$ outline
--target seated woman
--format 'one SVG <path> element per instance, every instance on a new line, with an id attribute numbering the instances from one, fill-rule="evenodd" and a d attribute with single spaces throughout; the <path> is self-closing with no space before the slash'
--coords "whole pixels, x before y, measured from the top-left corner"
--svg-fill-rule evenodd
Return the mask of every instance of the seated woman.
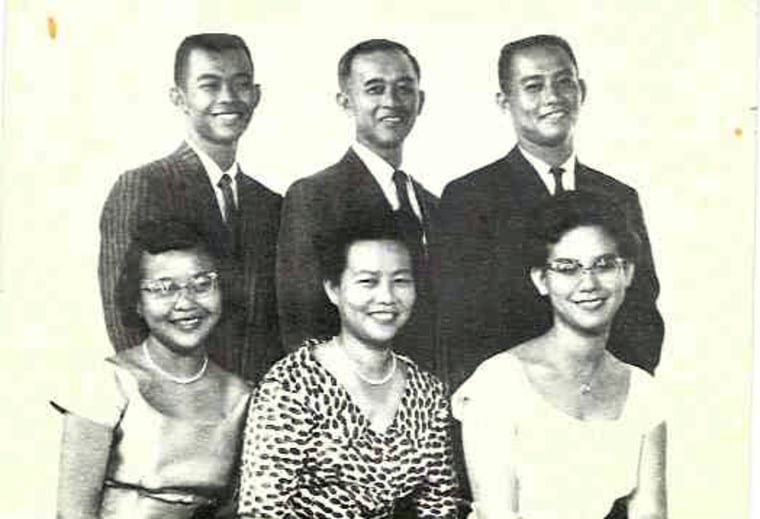
<path id="1" fill-rule="evenodd" d="M 611 323 L 634 276 L 637 239 L 627 228 L 625 217 L 608 199 L 576 191 L 553 197 L 540 208 L 532 222 L 534 256 L 529 276 L 540 294 L 547 297 L 553 312 L 553 326 L 544 334 L 486 360 L 453 396 L 454 415 L 461 421 L 467 470 L 473 493 L 473 516 L 478 519 L 505 518 L 542 519 L 603 519 L 615 501 L 627 503 L 629 518 L 666 518 L 665 461 L 666 427 L 660 398 L 651 375 L 612 356 L 606 349 Z M 609 517 L 620 512 L 619 503 Z"/>
<path id="2" fill-rule="evenodd" d="M 441 382 L 392 349 L 394 337 L 409 319 L 416 296 L 411 255 L 390 221 L 365 224 L 357 223 L 339 231 L 328 242 L 319 243 L 325 293 L 340 313 L 340 334 L 332 339 L 310 341 L 275 365 L 263 379 L 251 403 L 245 433 L 238 514 L 247 517 L 280 519 L 291 518 L 389 518 L 410 502 L 418 517 L 456 517 L 455 478 L 451 461 L 448 405 Z"/>
<path id="3" fill-rule="evenodd" d="M 212 517 L 211 510 L 228 495 L 239 456 L 242 428 L 251 391 L 243 380 L 215 365 L 207 356 L 204 343 L 222 315 L 222 300 L 218 285 L 222 264 L 205 245 L 201 237 L 187 226 L 168 222 L 149 222 L 138 229 L 128 254 L 119 287 L 121 309 L 133 319 L 141 319 L 149 332 L 143 344 L 120 352 L 101 363 L 97 371 L 82 374 L 91 393 L 81 398 L 59 398 L 52 403 L 64 413 L 59 482 L 58 518 L 174 519 Z"/>

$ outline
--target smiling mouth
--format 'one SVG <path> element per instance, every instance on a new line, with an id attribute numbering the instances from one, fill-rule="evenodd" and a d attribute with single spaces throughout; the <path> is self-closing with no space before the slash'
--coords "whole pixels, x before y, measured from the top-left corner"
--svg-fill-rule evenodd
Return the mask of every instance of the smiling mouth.
<path id="1" fill-rule="evenodd" d="M 389 324 L 395 322 L 398 318 L 400 314 L 398 312 L 388 311 L 376 311 L 369 314 L 373 319 L 377 321 L 385 324 Z"/>
<path id="2" fill-rule="evenodd" d="M 197 315 L 199 316 L 184 317 L 175 319 L 171 319 L 169 322 L 174 326 L 184 331 L 192 331 L 198 328 L 202 324 L 203 320 L 203 316 Z"/>
<path id="3" fill-rule="evenodd" d="M 595 298 L 591 299 L 586 299 L 573 302 L 580 307 L 587 310 L 595 310 L 603 306 L 606 301 L 606 298 Z"/>
<path id="4" fill-rule="evenodd" d="M 402 125 L 406 122 L 407 118 L 402 115 L 390 115 L 379 118 L 380 122 L 386 125 L 391 126 L 398 126 Z"/>

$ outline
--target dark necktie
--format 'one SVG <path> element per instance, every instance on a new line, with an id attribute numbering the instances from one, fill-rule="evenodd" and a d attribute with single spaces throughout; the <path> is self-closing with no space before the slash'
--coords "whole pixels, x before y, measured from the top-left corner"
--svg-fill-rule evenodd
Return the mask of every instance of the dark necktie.
<path id="1" fill-rule="evenodd" d="M 560 194 L 564 192 L 565 190 L 562 183 L 562 176 L 565 171 L 564 168 L 558 167 L 553 167 L 549 169 L 554 179 L 554 183 L 555 187 L 554 194 L 555 196 Z"/>
<path id="2" fill-rule="evenodd" d="M 232 187 L 232 178 L 226 173 L 222 175 L 222 176 L 217 185 L 221 189 L 224 201 L 224 219 L 228 226 L 233 225 L 234 216 L 236 209 Z"/>
<path id="3" fill-rule="evenodd" d="M 403 171 L 397 170 L 393 172 L 393 180 L 399 200 L 399 208 L 396 212 L 397 220 L 401 231 L 408 242 L 416 248 L 422 249 L 423 241 L 423 231 L 422 224 L 412 208 L 408 194 L 407 185 L 407 176 Z"/>
<path id="4" fill-rule="evenodd" d="M 224 217 L 226 225 L 229 231 L 229 235 L 231 239 L 232 250 L 237 252 L 237 246 L 239 242 L 238 231 L 239 233 L 239 222 L 238 213 L 231 184 L 233 179 L 225 172 L 218 183 L 219 188 L 221 189 L 224 201 Z"/>

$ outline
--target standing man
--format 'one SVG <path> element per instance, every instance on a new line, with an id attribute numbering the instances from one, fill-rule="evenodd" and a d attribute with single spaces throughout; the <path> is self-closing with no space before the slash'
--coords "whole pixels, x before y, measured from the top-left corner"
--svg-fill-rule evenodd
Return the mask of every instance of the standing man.
<path id="1" fill-rule="evenodd" d="M 246 129 L 260 98 L 260 86 L 254 82 L 254 67 L 248 47 L 239 36 L 228 34 L 198 34 L 186 37 L 176 52 L 171 100 L 184 116 L 187 130 L 185 140 L 175 152 L 164 158 L 122 174 L 112 189 L 103 209 L 100 222 L 101 240 L 99 279 L 108 333 L 117 351 L 136 344 L 145 339 L 145 330 L 127 327 L 119 311 L 116 288 L 134 229 L 145 219 L 176 219 L 195 225 L 228 260 L 226 281 L 222 286 L 225 299 L 223 317 L 211 340 L 210 355 L 221 366 L 248 379 L 255 379 L 280 356 L 274 278 L 277 239 L 281 197 L 243 173 L 236 160 L 237 142 Z M 187 325 L 177 321 L 176 326 Z"/>
<path id="2" fill-rule="evenodd" d="M 641 255 L 636 264 L 635 277 L 612 329 L 608 347 L 617 356 L 652 373 L 659 361 L 664 329 L 662 319 L 656 307 L 659 286 L 653 263 L 651 250 L 637 193 L 634 189 L 577 161 L 573 141 L 579 110 L 586 96 L 586 85 L 580 77 L 574 54 L 566 40 L 552 35 L 537 35 L 509 43 L 502 48 L 498 66 L 500 90 L 496 97 L 499 107 L 511 117 L 518 143 L 506 156 L 447 185 L 442 196 L 441 209 L 444 231 L 442 254 L 443 284 L 440 302 L 440 332 L 452 384 L 459 384 L 486 358 L 546 331 L 551 326 L 551 314 L 548 306 L 531 285 L 523 250 L 530 211 L 543 199 L 563 190 L 581 190 L 605 195 L 621 206 L 641 240 Z"/>
<path id="3" fill-rule="evenodd" d="M 327 169 L 297 181 L 289 188 L 284 201 L 278 250 L 277 277 L 280 317 L 284 343 L 288 349 L 296 348 L 305 338 L 337 334 L 339 321 L 323 290 L 317 252 L 318 245 L 348 221 L 358 218 L 377 218 L 394 215 L 421 267 L 416 283 L 418 296 L 412 319 L 397 340 L 397 347 L 427 369 L 435 369 L 434 327 L 433 308 L 429 271 L 431 247 L 436 238 L 436 218 L 438 199 L 401 170 L 403 144 L 423 106 L 424 94 L 420 89 L 420 67 L 406 46 L 382 38 L 360 42 L 345 52 L 338 65 L 339 92 L 336 97 L 338 105 L 355 123 L 355 140 L 342 158 Z"/>

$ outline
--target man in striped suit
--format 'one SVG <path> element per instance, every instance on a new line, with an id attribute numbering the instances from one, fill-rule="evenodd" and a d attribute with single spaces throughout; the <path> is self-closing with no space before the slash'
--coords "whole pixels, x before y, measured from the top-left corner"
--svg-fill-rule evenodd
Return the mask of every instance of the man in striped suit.
<path id="1" fill-rule="evenodd" d="M 99 278 L 107 330 L 115 349 L 120 350 L 141 342 L 146 336 L 145 328 L 132 326 L 119 309 L 117 287 L 123 264 L 135 228 L 145 219 L 171 219 L 192 223 L 229 261 L 229 273 L 222 285 L 225 300 L 224 317 L 211 340 L 210 355 L 220 365 L 248 379 L 257 379 L 280 354 L 274 278 L 276 242 L 278 232 L 281 197 L 241 171 L 236 160 L 237 142 L 246 129 L 260 98 L 260 86 L 254 82 L 254 68 L 249 49 L 239 36 L 228 34 L 199 34 L 186 37 L 176 52 L 173 87 L 170 92 L 171 101 L 184 114 L 187 130 L 185 140 L 175 152 L 166 157 L 122 174 L 112 189 L 103 209 L 100 222 L 101 238 Z"/>

